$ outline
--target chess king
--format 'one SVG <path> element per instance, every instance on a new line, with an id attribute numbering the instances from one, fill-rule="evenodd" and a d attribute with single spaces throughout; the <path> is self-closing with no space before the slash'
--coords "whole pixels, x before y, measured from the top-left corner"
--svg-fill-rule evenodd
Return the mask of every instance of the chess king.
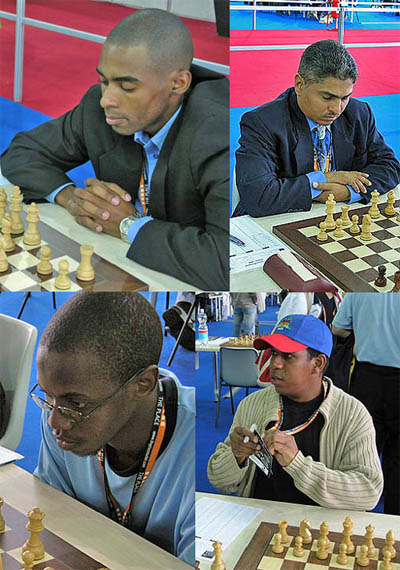
<path id="1" fill-rule="evenodd" d="M 360 402 L 337 387 L 324 374 L 332 348 L 332 335 L 328 327 L 320 320 L 310 315 L 294 314 L 281 320 L 273 334 L 255 339 L 254 346 L 258 349 L 272 348 L 272 354 L 270 367 L 271 385 L 244 398 L 238 408 L 228 435 L 224 442 L 219 443 L 208 464 L 208 476 L 212 485 L 222 493 L 231 494 L 236 492 L 241 496 L 343 509 L 370 510 L 377 504 L 383 488 L 383 477 L 375 442 L 375 432 L 370 414 Z M 272 473 L 265 474 L 248 458 L 262 449 L 250 428 L 254 423 L 272 457 Z"/>
<path id="2" fill-rule="evenodd" d="M 246 214 L 256 217 L 289 212 L 310 210 L 313 201 L 326 202 L 329 194 L 333 192 L 336 202 L 340 201 L 369 203 L 371 190 L 377 189 L 381 194 L 393 189 L 400 181 L 400 165 L 393 152 L 376 128 L 373 113 L 367 103 L 351 98 L 358 73 L 356 62 L 344 46 L 333 40 L 323 40 L 312 44 L 303 52 L 293 85 L 275 99 L 243 115 L 241 119 L 241 135 L 236 153 L 236 178 L 240 200 L 234 212 L 235 216 Z"/>
<path id="3" fill-rule="evenodd" d="M 80 292 L 69 299 L 57 312 L 48 324 L 40 340 L 37 356 L 38 382 L 29 394 L 42 409 L 42 439 L 38 463 L 34 476 L 101 512 L 190 564 L 194 564 L 194 389 L 182 386 L 177 377 L 166 377 L 158 367 L 162 346 L 163 333 L 158 315 L 150 303 L 139 293 L 102 293 Z"/>

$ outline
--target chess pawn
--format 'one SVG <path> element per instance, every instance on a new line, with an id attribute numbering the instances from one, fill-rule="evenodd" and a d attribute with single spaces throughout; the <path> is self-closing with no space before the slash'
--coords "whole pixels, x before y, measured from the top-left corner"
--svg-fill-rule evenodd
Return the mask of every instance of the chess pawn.
<path id="1" fill-rule="evenodd" d="M 22 553 L 22 557 L 24 565 L 23 570 L 31 570 L 34 566 L 35 557 L 33 553 L 31 551 L 27 550 Z"/>
<path id="2" fill-rule="evenodd" d="M 385 276 L 386 270 L 386 266 L 382 265 L 378 267 L 378 276 L 375 280 L 374 284 L 379 287 L 385 287 L 387 284 L 387 280 Z"/>
<path id="3" fill-rule="evenodd" d="M 213 546 L 214 550 L 214 560 L 211 566 L 211 570 L 226 570 L 226 566 L 223 560 L 222 559 L 222 544 L 220 541 L 216 541 Z"/>
<path id="4" fill-rule="evenodd" d="M 301 536 L 297 536 L 295 539 L 295 546 L 293 550 L 293 555 L 297 557 L 302 557 L 304 554 L 304 549 L 302 545 L 303 544 L 303 540 Z"/>
<path id="5" fill-rule="evenodd" d="M 90 245 L 82 245 L 80 249 L 81 255 L 81 262 L 78 268 L 76 275 L 79 280 L 84 281 L 93 281 L 95 277 L 95 273 L 93 268 L 91 264 L 91 257 L 93 254 L 94 248 Z"/>
<path id="6" fill-rule="evenodd" d="M 279 532 L 281 534 L 282 538 L 282 543 L 285 544 L 289 542 L 290 542 L 290 537 L 287 533 L 287 530 L 288 522 L 282 520 L 278 522 Z"/>
<path id="7" fill-rule="evenodd" d="M 384 547 L 382 554 L 383 558 L 383 562 L 381 562 L 379 570 L 392 570 L 391 555 L 389 550 L 386 550 Z"/>
<path id="8" fill-rule="evenodd" d="M 358 225 L 358 217 L 357 215 L 353 215 L 351 218 L 352 224 L 350 228 L 349 229 L 350 233 L 355 234 L 361 233 Z"/>
<path id="9" fill-rule="evenodd" d="M 381 214 L 380 213 L 378 206 L 379 196 L 379 192 L 375 189 L 371 194 L 371 200 L 372 206 L 369 208 L 368 215 L 373 219 L 379 218 Z"/>
<path id="10" fill-rule="evenodd" d="M 339 546 L 339 553 L 337 556 L 337 561 L 339 564 L 346 565 L 348 561 L 347 552 L 347 548 L 346 544 L 342 542 Z"/>
<path id="11" fill-rule="evenodd" d="M 37 273 L 41 275 L 48 275 L 53 273 L 53 267 L 50 261 L 51 255 L 51 248 L 48 246 L 43 246 L 40 251 L 40 258 L 41 260 L 37 266 Z"/>
<path id="12" fill-rule="evenodd" d="M 326 223 L 324 222 L 320 222 L 319 227 L 320 227 L 320 231 L 318 235 L 317 236 L 317 240 L 320 241 L 324 241 L 328 240 L 328 235 L 326 232 Z"/>
<path id="13" fill-rule="evenodd" d="M 38 208 L 36 204 L 33 201 L 28 207 L 28 214 L 26 218 L 28 222 L 28 226 L 24 234 L 23 238 L 23 242 L 27 245 L 35 246 L 40 245 L 41 241 L 41 236 L 37 226 L 37 222 L 39 221 Z"/>
<path id="14" fill-rule="evenodd" d="M 323 560 L 327 559 L 329 554 L 328 551 L 329 542 L 328 541 L 324 536 L 322 536 L 318 539 L 317 544 L 317 550 L 316 555 L 318 559 Z"/>
<path id="15" fill-rule="evenodd" d="M 310 544 L 312 541 L 311 526 L 307 519 L 304 519 L 300 524 L 300 530 L 299 528 L 300 536 L 301 536 L 303 540 L 303 544 Z"/>
<path id="16" fill-rule="evenodd" d="M 388 200 L 386 208 L 384 210 L 385 215 L 390 216 L 394 216 L 396 213 L 395 208 L 394 210 L 395 195 L 393 190 L 390 190 L 387 196 Z"/>
<path id="17" fill-rule="evenodd" d="M 345 204 L 341 206 L 341 212 L 342 210 L 341 218 L 343 227 L 347 227 L 351 225 L 351 221 L 348 214 L 350 206 Z"/>
<path id="18" fill-rule="evenodd" d="M 3 248 L 6 253 L 8 253 L 14 251 L 16 247 L 16 245 L 11 236 L 11 222 L 10 217 L 6 214 L 4 218 L 3 219 L 2 225 L 3 239 Z"/>
<path id="19" fill-rule="evenodd" d="M 45 554 L 45 550 L 43 545 L 40 539 L 40 532 L 44 530 L 44 526 L 42 522 L 44 517 L 44 513 L 40 511 L 39 507 L 35 507 L 34 509 L 27 514 L 29 521 L 27 525 L 26 524 L 26 529 L 30 531 L 30 538 L 26 541 L 22 547 L 22 553 L 28 551 L 34 555 L 34 560 L 39 560 L 43 558 Z"/>
<path id="20" fill-rule="evenodd" d="M 5 527 L 5 522 L 1 512 L 2 506 L 3 508 L 4 501 L 0 496 L 0 532 L 4 531 Z"/>
<path id="21" fill-rule="evenodd" d="M 364 567 L 369 565 L 368 550 L 368 546 L 364 544 L 360 548 L 360 554 L 357 558 L 357 561 L 356 559 L 358 565 Z"/>
<path id="22" fill-rule="evenodd" d="M 9 267 L 9 264 L 7 256 L 5 252 L 2 244 L 2 240 L 0 238 L 0 273 L 3 273 L 7 271 Z M 0 531 L 2 530 L 1 525 L 1 515 L 0 518 Z"/>
<path id="23" fill-rule="evenodd" d="M 60 260 L 59 263 L 58 270 L 59 274 L 54 283 L 55 288 L 63 290 L 69 289 L 71 285 L 71 281 L 67 274 L 69 269 L 69 264 L 67 260 Z"/>
<path id="24" fill-rule="evenodd" d="M 272 547 L 272 551 L 275 553 L 282 553 L 284 549 L 284 547 L 282 544 L 282 535 L 279 531 L 275 536 L 274 543 Z"/>
<path id="25" fill-rule="evenodd" d="M 342 226 L 343 223 L 341 218 L 338 218 L 336 221 L 336 228 L 333 233 L 333 236 L 339 238 L 345 236 L 345 232 L 343 231 Z"/>

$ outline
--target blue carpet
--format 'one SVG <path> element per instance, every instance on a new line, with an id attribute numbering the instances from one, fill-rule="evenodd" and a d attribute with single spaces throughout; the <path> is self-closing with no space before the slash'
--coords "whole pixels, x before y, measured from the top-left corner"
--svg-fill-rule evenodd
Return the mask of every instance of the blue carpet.
<path id="1" fill-rule="evenodd" d="M 263 29 L 326 29 L 326 24 L 320 23 L 311 17 L 307 18 L 303 16 L 301 12 L 294 12 L 289 16 L 286 14 L 281 13 L 257 11 L 256 29 L 262 30 Z M 391 12 L 381 12 L 355 12 L 353 18 L 353 23 L 351 23 L 349 18 L 345 20 L 345 30 L 358 29 L 374 29 L 397 28 L 400 24 L 400 18 Z M 230 10 L 230 26 L 232 30 L 253 30 L 253 11 Z M 241 4 L 235 2 L 235 6 Z M 369 6 L 361 6 L 364 8 Z"/>
<path id="2" fill-rule="evenodd" d="M 22 440 L 17 450 L 24 456 L 23 460 L 18 461 L 18 465 L 31 473 L 35 468 L 40 444 L 40 421 L 41 409 L 28 397 Z M 51 293 L 33 293 L 26 306 L 22 316 L 23 320 L 34 325 L 38 330 L 39 339 L 47 323 L 54 314 Z M 194 353 L 179 347 L 171 368 L 184 385 L 195 386 L 194 369 Z M 0 312 L 13 317 L 17 317 L 20 308 L 24 299 L 24 293 L 11 293 L 5 292 L 0 295 Z M 169 357 L 175 342 L 173 337 L 164 337 L 164 344 L 160 362 L 160 366 L 166 368 Z M 164 325 L 161 316 L 165 309 L 166 303 L 166 293 L 159 293 L 156 308 Z M 56 293 L 56 300 L 58 309 L 73 293 Z M 35 351 L 30 382 L 31 389 L 36 383 L 37 371 L 35 361 L 36 355 Z M 176 293 L 170 293 L 170 306 L 175 303 Z M 144 297 L 148 298 L 149 293 L 144 293 Z"/>
<path id="3" fill-rule="evenodd" d="M 371 107 L 375 117 L 377 128 L 384 138 L 386 142 L 394 151 L 396 156 L 400 158 L 400 114 L 397 112 L 400 107 L 400 94 L 392 94 L 388 95 L 384 95 L 361 97 L 356 98 L 368 103 Z M 242 115 L 246 112 L 251 110 L 256 107 L 242 107 L 240 108 L 232 108 L 230 111 L 230 163 L 231 181 L 235 162 L 235 151 L 238 147 L 238 141 L 240 137 L 240 120 Z"/>
<path id="4" fill-rule="evenodd" d="M 232 413 L 229 399 L 225 399 L 221 402 L 220 409 L 218 427 L 215 427 L 216 409 L 213 390 L 213 353 L 199 352 L 199 369 L 196 375 L 196 407 L 197 411 L 196 424 L 196 491 L 217 493 L 208 481 L 206 472 L 208 460 L 214 451 L 218 443 L 225 440 L 232 422 Z M 272 330 L 273 325 L 267 323 L 276 322 L 276 313 L 280 307 L 275 305 L 267 307 L 265 312 L 259 315 L 259 324 L 260 330 L 267 334 Z M 233 332 L 233 320 L 229 319 L 225 321 L 209 323 L 209 336 L 231 336 Z M 245 395 L 245 390 L 241 390 L 234 396 L 235 410 L 240 401 Z"/>
<path id="5" fill-rule="evenodd" d="M 9 100 L 0 96 L 0 154 L 8 147 L 11 141 L 16 134 L 21 131 L 27 131 L 36 127 L 52 118 L 39 112 Z M 78 187 L 83 187 L 85 178 L 94 176 L 94 170 L 89 162 L 70 171 L 69 175 Z"/>

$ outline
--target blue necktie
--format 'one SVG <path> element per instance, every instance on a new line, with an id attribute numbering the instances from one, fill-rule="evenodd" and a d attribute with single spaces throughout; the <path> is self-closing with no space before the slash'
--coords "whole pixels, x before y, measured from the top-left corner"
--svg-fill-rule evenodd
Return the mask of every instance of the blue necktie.
<path id="1" fill-rule="evenodd" d="M 323 125 L 317 125 L 313 130 L 313 143 L 315 148 L 317 152 L 318 160 L 318 164 L 321 171 L 325 173 L 326 164 L 330 146 L 330 131 Z"/>

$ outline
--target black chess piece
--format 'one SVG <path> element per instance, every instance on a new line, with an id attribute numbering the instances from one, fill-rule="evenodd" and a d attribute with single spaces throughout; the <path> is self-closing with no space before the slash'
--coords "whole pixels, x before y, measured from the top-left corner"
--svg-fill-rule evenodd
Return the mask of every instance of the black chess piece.
<path id="1" fill-rule="evenodd" d="M 378 276 L 375 281 L 374 284 L 379 287 L 382 287 L 386 286 L 387 282 L 387 280 L 385 276 L 386 271 L 386 267 L 383 265 L 382 265 L 378 267 Z"/>

